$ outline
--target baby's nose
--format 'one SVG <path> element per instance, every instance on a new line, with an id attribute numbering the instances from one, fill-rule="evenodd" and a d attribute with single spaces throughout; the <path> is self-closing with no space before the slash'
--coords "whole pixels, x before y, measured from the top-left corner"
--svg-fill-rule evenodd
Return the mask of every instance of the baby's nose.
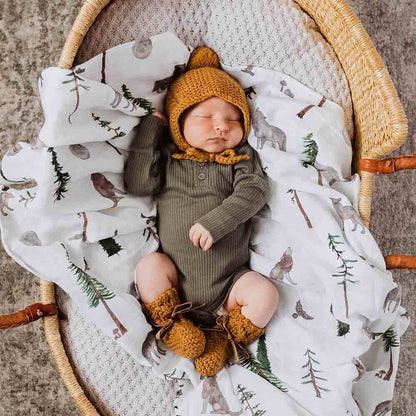
<path id="1" fill-rule="evenodd" d="M 223 131 L 227 132 L 229 129 L 228 123 L 227 122 L 223 120 L 224 121 L 218 121 L 215 126 L 215 130 L 219 131 Z"/>

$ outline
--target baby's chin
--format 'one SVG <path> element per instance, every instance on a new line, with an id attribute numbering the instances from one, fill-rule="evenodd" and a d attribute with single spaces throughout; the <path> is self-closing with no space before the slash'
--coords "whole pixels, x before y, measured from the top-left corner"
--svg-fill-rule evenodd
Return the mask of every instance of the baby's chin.
<path id="1" fill-rule="evenodd" d="M 220 153 L 228 148 L 223 144 L 221 143 L 213 143 L 203 147 L 202 150 L 212 153 Z"/>

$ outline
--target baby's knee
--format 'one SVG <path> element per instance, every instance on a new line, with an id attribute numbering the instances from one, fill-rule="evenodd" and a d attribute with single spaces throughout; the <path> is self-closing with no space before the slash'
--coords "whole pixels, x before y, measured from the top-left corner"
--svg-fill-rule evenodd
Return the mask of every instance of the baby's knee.
<path id="1" fill-rule="evenodd" d="M 259 279 L 250 287 L 249 294 L 251 302 L 256 302 L 262 305 L 266 309 L 272 309 L 277 307 L 279 300 L 279 293 L 275 285 L 263 276 L 259 274 Z"/>
<path id="2" fill-rule="evenodd" d="M 140 281 L 140 279 L 145 279 L 150 276 L 156 278 L 162 276 L 166 276 L 172 283 L 176 284 L 177 280 L 177 270 L 175 265 L 169 257 L 165 254 L 157 252 L 153 252 L 143 256 L 136 266 L 136 281 Z"/>

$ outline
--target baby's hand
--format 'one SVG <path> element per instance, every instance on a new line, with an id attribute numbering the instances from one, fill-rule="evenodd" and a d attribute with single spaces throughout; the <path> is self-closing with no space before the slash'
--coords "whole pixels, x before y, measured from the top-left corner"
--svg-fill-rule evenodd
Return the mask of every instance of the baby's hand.
<path id="1" fill-rule="evenodd" d="M 209 231 L 204 228 L 201 224 L 197 223 L 190 228 L 189 237 L 193 242 L 196 247 L 200 246 L 205 251 L 206 251 L 211 247 L 213 243 L 213 239 Z"/>
<path id="2" fill-rule="evenodd" d="M 168 121 L 165 115 L 162 113 L 158 111 L 155 111 L 151 114 L 153 115 L 160 118 L 165 126 L 168 125 Z"/>

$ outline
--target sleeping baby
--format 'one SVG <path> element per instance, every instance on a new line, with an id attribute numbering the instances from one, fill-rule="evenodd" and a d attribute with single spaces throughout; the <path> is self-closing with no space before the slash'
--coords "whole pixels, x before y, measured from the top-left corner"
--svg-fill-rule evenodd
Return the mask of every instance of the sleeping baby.
<path id="1" fill-rule="evenodd" d="M 199 47 L 192 52 L 186 71 L 175 80 L 166 95 L 165 107 L 168 118 L 158 111 L 141 118 L 125 169 L 125 180 L 128 192 L 140 196 L 152 196 L 156 199 L 158 211 L 159 250 L 144 256 L 137 265 L 135 272 L 135 282 L 143 310 L 150 323 L 159 329 L 157 335 L 174 353 L 187 358 L 194 358 L 195 369 L 203 376 L 213 376 L 222 369 L 232 355 L 237 359 L 237 348 L 251 343 L 264 333 L 265 327 L 275 312 L 278 304 L 278 292 L 274 285 L 260 274 L 249 269 L 249 242 L 251 230 L 251 218 L 267 203 L 268 183 L 257 154 L 246 141 L 249 133 L 250 121 L 249 107 L 243 89 L 234 79 L 221 69 L 218 55 L 211 48 Z"/>

